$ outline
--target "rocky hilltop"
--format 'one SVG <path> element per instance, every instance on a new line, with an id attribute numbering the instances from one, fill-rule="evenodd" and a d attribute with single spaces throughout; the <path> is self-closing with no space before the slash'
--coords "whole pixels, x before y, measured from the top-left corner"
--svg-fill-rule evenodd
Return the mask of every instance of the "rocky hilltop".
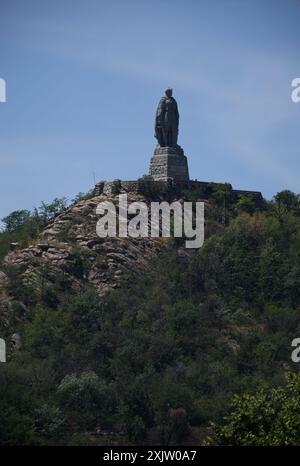
<path id="1" fill-rule="evenodd" d="M 33 297 L 37 299 L 49 290 L 49 287 L 58 282 L 61 289 L 67 288 L 75 293 L 79 291 L 83 284 L 89 283 L 94 286 L 100 297 L 117 287 L 125 273 L 134 271 L 138 273 L 146 268 L 148 259 L 155 256 L 161 245 L 160 240 L 148 238 L 143 239 L 125 238 L 99 238 L 96 233 L 96 224 L 99 217 L 96 213 L 96 206 L 103 201 L 116 201 L 116 196 L 102 194 L 79 202 L 62 212 L 50 223 L 46 227 L 35 241 L 26 248 L 21 249 L 17 243 L 11 243 L 11 250 L 4 259 L 0 273 L 0 308 L 2 325 L 9 322 L 8 315 L 13 305 L 17 305 L 26 315 L 28 296 L 30 301 Z M 10 288 L 17 286 L 23 287 L 24 301 L 17 300 Z M 143 196 L 129 192 L 128 197 L 129 202 L 145 200 Z"/>

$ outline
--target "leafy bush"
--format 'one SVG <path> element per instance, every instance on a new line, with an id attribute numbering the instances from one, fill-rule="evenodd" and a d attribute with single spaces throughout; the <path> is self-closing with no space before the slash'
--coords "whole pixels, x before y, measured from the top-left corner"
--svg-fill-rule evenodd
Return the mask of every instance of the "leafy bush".
<path id="1" fill-rule="evenodd" d="M 213 432 L 211 437 L 209 443 L 216 445 L 249 445 L 256 446 L 260 445 L 267 446 L 300 445 L 300 376 L 292 373 L 287 373 L 287 379 L 288 383 L 285 387 L 273 389 L 263 389 L 253 395 L 247 394 L 234 397 L 232 405 L 232 412 L 225 419 L 225 425 L 213 426 Z"/>

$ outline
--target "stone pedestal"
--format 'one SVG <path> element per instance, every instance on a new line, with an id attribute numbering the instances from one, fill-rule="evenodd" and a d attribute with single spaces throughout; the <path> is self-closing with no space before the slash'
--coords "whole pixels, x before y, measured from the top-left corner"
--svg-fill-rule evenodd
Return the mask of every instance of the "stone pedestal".
<path id="1" fill-rule="evenodd" d="M 175 182 L 185 182 L 189 181 L 189 176 L 187 158 L 184 154 L 183 149 L 179 146 L 175 147 L 160 147 L 158 146 L 155 150 L 150 162 L 150 169 L 149 174 L 153 179 L 155 181 L 167 181 L 171 179 Z"/>

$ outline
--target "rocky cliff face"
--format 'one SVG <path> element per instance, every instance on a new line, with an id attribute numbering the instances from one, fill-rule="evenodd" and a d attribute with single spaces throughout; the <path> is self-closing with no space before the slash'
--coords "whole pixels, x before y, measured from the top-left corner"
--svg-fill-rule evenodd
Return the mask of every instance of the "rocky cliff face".
<path id="1" fill-rule="evenodd" d="M 5 257 L 0 274 L 0 319 L 4 330 L 9 324 L 9 317 L 11 309 L 15 305 L 24 310 L 24 319 L 28 308 L 27 302 L 34 297 L 38 300 L 55 283 L 59 291 L 65 288 L 74 293 L 79 292 L 83 285 L 90 284 L 95 287 L 101 297 L 117 286 L 119 282 L 127 271 L 134 271 L 138 273 L 146 269 L 148 259 L 156 255 L 162 245 L 160 240 L 149 238 L 142 239 L 126 238 L 99 238 L 96 233 L 96 224 L 99 217 L 96 213 L 96 206 L 104 200 L 116 202 L 114 195 L 108 196 L 103 194 L 77 203 L 56 217 L 53 222 L 48 225 L 33 244 L 24 249 L 19 249 L 17 245 L 13 245 L 13 250 Z M 144 200 L 141 195 L 128 193 L 128 202 Z M 20 292 L 16 294 L 14 288 L 17 286 L 28 294 Z M 27 299 L 22 299 L 25 294 Z"/>

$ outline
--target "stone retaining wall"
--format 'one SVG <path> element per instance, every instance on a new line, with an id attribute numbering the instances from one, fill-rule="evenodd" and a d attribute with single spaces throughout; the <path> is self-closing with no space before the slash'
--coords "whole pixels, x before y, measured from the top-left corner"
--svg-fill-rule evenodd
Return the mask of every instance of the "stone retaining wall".
<path id="1" fill-rule="evenodd" d="M 130 192 L 143 194 L 145 183 L 143 180 L 117 180 L 119 179 L 111 181 L 100 181 L 95 186 L 95 195 L 106 194 L 106 195 L 115 194 L 122 192 Z M 168 184 L 172 187 L 194 189 L 201 188 L 204 190 L 210 186 L 225 184 L 223 183 L 219 183 L 207 182 L 195 180 L 191 180 L 183 182 L 175 182 L 171 179 L 164 181 L 155 181 L 147 178 L 146 183 L 150 183 L 154 188 L 156 184 L 159 188 L 162 182 Z M 233 193 L 238 197 L 242 195 L 251 196 L 256 203 L 261 205 L 263 202 L 263 197 L 260 191 L 238 190 L 234 190 L 230 184 L 229 185 Z"/>

